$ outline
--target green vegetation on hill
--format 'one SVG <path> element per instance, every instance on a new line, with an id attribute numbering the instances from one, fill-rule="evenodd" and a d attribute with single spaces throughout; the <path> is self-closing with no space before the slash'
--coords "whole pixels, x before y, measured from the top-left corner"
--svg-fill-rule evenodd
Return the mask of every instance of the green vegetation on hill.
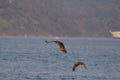
<path id="1" fill-rule="evenodd" d="M 12 2 L 13 3 L 5 2 L 3 1 L 5 0 L 1 0 L 0 9 L 0 35 L 5 36 L 3 35 L 12 36 L 22 36 L 26 35 L 31 36 L 61 36 L 80 37 L 107 37 L 111 36 L 109 32 L 109 29 L 116 30 L 120 30 L 120 4 L 120 0 L 75 0 L 11 0 Z"/>

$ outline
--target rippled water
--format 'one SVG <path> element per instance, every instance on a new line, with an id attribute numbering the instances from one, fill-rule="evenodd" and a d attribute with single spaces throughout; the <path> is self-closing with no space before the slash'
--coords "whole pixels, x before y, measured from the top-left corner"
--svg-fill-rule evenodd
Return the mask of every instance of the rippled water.
<path id="1" fill-rule="evenodd" d="M 60 51 L 58 45 L 54 43 L 47 44 L 43 41 L 48 40 L 48 41 L 52 40 L 56 40 L 53 38 L 46 38 L 28 37 L 0 37 L 0 80 L 120 80 L 120 39 L 106 38 L 60 38 L 60 39 L 64 44 L 68 51 L 68 53 L 66 54 Z M 81 61 L 85 63 L 87 67 L 87 69 L 85 69 L 81 66 L 79 66 L 75 72 L 72 71 L 72 67 L 74 63 L 80 61 Z"/>

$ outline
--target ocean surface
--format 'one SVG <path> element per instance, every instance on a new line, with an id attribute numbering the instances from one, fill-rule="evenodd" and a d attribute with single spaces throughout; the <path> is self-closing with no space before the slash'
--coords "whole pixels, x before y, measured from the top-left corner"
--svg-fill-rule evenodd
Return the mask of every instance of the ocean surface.
<path id="1" fill-rule="evenodd" d="M 55 40 L 55 38 L 33 37 L 0 37 L 0 80 L 120 80 L 120 39 L 108 38 L 60 38 L 60 41 L 62 41 L 66 48 L 68 52 L 69 53 L 64 53 L 61 51 L 56 43 L 51 43 L 47 44 L 46 45 L 45 40 L 50 41 Z M 85 69 L 81 66 L 77 67 L 76 71 L 74 73 L 72 70 L 73 64 L 77 62 L 81 61 L 85 63 L 87 67 L 87 69 Z"/>

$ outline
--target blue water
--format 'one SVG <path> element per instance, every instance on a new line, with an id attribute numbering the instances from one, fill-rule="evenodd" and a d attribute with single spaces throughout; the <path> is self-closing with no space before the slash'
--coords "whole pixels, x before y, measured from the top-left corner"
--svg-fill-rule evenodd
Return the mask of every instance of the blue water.
<path id="1" fill-rule="evenodd" d="M 48 40 L 48 41 L 52 40 L 56 40 L 54 38 L 26 37 L 0 37 L 0 80 L 120 80 L 120 39 L 108 38 L 60 38 L 60 39 L 64 44 L 68 51 L 68 53 L 66 54 L 60 51 L 58 45 L 54 43 L 47 44 L 43 41 Z M 75 72 L 72 71 L 72 67 L 74 63 L 80 61 L 81 61 L 85 63 L 87 67 L 87 69 L 85 69 L 81 66 L 78 67 Z"/>

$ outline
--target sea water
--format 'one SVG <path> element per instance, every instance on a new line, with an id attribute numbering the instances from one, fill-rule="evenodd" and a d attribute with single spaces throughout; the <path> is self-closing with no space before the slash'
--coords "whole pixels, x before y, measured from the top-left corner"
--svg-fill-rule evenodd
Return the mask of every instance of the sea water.
<path id="1" fill-rule="evenodd" d="M 108 38 L 60 38 L 60 41 L 62 41 L 66 48 L 68 52 L 66 53 L 60 51 L 59 46 L 55 43 L 48 43 L 50 44 L 45 43 L 46 39 L 48 41 L 56 40 L 53 38 L 33 37 L 0 37 L 0 80 L 120 80 L 120 39 Z M 73 64 L 77 62 L 81 61 L 85 63 L 88 69 L 84 69 L 82 66 L 78 66 L 75 72 L 72 71 Z"/>

